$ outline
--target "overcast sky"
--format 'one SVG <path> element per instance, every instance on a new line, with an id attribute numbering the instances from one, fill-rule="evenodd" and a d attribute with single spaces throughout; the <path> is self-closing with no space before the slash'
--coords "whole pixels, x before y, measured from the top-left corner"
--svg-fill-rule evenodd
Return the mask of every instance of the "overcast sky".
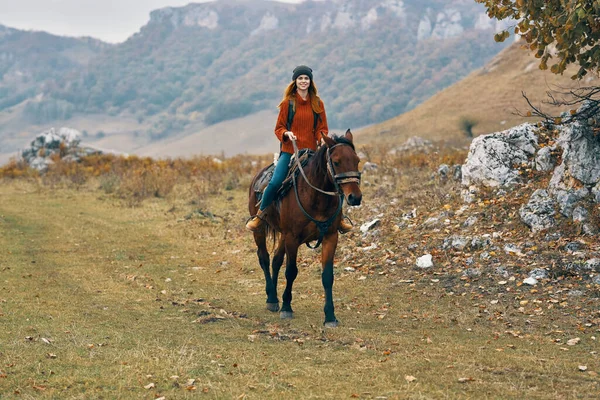
<path id="1" fill-rule="evenodd" d="M 150 11 L 160 8 L 171 6 L 182 6 L 193 2 L 198 3 L 207 1 L 205 0 L 61 0 L 0 0 L 0 24 L 15 28 L 29 30 L 40 30 L 59 35 L 76 36 L 90 36 L 112 43 L 122 42 L 148 22 Z M 277 0 L 282 2 L 293 3 L 298 3 L 304 0 Z"/>

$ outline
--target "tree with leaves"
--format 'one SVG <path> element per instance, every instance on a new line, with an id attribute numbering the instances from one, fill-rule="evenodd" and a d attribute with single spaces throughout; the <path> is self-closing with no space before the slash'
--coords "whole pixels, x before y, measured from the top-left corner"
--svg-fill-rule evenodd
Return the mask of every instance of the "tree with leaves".
<path id="1" fill-rule="evenodd" d="M 596 0 L 474 0 L 485 5 L 489 16 L 498 20 L 511 19 L 515 21 L 514 32 L 522 37 L 527 43 L 531 51 L 535 52 L 535 56 L 541 60 L 539 67 L 543 70 L 547 69 L 549 60 L 556 56 L 557 60 L 550 68 L 553 73 L 562 74 L 570 63 L 579 65 L 579 70 L 571 79 L 580 79 L 589 72 L 598 72 L 600 68 L 600 1 Z M 506 30 L 495 35 L 496 41 L 503 42 L 510 34 Z"/>

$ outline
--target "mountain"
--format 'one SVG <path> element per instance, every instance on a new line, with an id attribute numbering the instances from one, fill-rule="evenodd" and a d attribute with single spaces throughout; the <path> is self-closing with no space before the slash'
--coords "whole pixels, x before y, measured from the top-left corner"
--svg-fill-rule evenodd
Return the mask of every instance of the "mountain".
<path id="1" fill-rule="evenodd" d="M 296 64 L 307 64 L 312 66 L 333 127 L 356 127 L 383 121 L 411 109 L 441 89 L 450 85 L 485 63 L 505 46 L 493 42 L 493 31 L 499 29 L 486 18 L 484 7 L 469 0 L 345 0 L 308 1 L 298 4 L 253 0 L 222 0 L 175 8 L 169 7 L 151 12 L 149 23 L 124 43 L 112 46 L 100 46 L 87 57 L 76 57 L 77 66 L 67 51 L 52 51 L 53 61 L 37 58 L 37 52 L 30 52 L 19 61 L 31 69 L 40 68 L 48 74 L 23 87 L 12 85 L 4 78 L 0 81 L 0 91 L 10 92 L 13 99 L 0 109 L 0 148 L 14 150 L 25 135 L 30 137 L 47 126 L 67 125 L 86 132 L 88 142 L 132 152 L 164 140 L 173 141 L 199 132 L 209 126 L 275 108 Z M 36 33 L 9 30 L 0 40 L 3 53 L 15 59 L 17 42 L 11 37 Z M 273 121 L 264 121 L 259 130 L 271 131 Z M 54 72 L 53 64 L 63 63 L 62 74 Z M 232 146 L 236 148 L 235 135 L 231 135 Z"/>
<path id="2" fill-rule="evenodd" d="M 4 110 L 42 93 L 52 91 L 52 87 L 46 86 L 56 81 L 71 76 L 87 66 L 90 60 L 103 50 L 111 46 L 93 38 L 79 38 L 61 37 L 43 32 L 23 31 L 0 25 L 0 110 Z"/>
<path id="3" fill-rule="evenodd" d="M 577 69 L 571 66 L 563 75 L 552 74 L 549 70 L 543 71 L 538 68 L 539 60 L 526 48 L 517 42 L 501 52 L 484 67 L 473 72 L 469 76 L 435 95 L 414 109 L 389 120 L 360 129 L 358 137 L 361 144 L 371 141 L 386 142 L 393 146 L 401 143 L 412 136 L 419 136 L 432 140 L 460 141 L 460 139 L 468 140 L 460 121 L 470 120 L 474 124 L 472 131 L 474 136 L 504 130 L 524 122 L 535 122 L 532 118 L 524 116 L 530 109 L 522 93 L 526 95 L 533 105 L 550 115 L 557 116 L 564 111 L 568 111 L 567 107 L 553 107 L 546 103 L 549 99 L 547 92 L 554 92 L 557 98 L 565 97 L 555 93 L 590 86 L 600 86 L 600 79 L 590 75 L 580 82 L 570 79 Z"/>

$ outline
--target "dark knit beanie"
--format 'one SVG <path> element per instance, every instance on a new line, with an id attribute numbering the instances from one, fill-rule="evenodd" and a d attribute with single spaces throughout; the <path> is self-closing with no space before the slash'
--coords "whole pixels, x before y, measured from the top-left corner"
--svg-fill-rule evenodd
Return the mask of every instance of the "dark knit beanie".
<path id="1" fill-rule="evenodd" d="M 310 78 L 311 82 L 313 80 L 312 69 L 305 65 L 301 65 L 296 67 L 293 71 L 293 75 L 292 80 L 294 81 L 301 75 L 306 75 Z"/>

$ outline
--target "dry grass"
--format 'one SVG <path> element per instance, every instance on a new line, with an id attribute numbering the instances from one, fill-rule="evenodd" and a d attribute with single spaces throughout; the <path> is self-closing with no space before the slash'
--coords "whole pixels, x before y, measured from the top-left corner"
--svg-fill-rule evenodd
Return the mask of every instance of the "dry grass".
<path id="1" fill-rule="evenodd" d="M 348 213 L 359 224 L 383 213 L 379 234 L 353 232 L 341 238 L 337 256 L 334 296 L 341 327 L 323 331 L 319 253 L 303 248 L 300 253 L 300 272 L 294 291 L 295 320 L 285 321 L 265 310 L 264 284 L 251 236 L 244 231 L 247 180 L 261 165 L 211 175 L 218 190 L 200 189 L 189 182 L 178 182 L 167 196 L 150 196 L 131 209 L 120 195 L 97 190 L 101 177 L 89 178 L 82 184 L 46 186 L 42 182 L 22 179 L 4 180 L 0 190 L 0 359 L 0 392 L 3 398 L 167 398 L 362 398 L 417 399 L 428 398 L 527 399 L 597 398 L 600 366 L 596 352 L 599 317 L 595 297 L 567 297 L 561 288 L 583 288 L 587 283 L 574 277 L 542 284 L 534 292 L 518 284 L 531 261 L 499 254 L 502 264 L 514 269 L 517 279 L 506 286 L 497 286 L 498 277 L 486 274 L 474 279 L 461 277 L 464 253 L 437 250 L 442 239 L 453 232 L 464 216 L 447 217 L 453 222 L 436 230 L 421 225 L 427 217 L 461 207 L 458 184 L 432 177 L 441 161 L 452 165 L 465 156 L 464 150 L 390 158 L 380 149 L 370 149 L 371 159 L 381 164 L 379 173 L 364 175 L 365 205 Z M 528 232 L 508 217 L 515 205 L 484 198 L 472 208 L 483 220 L 480 228 L 505 232 L 511 240 L 528 239 Z M 438 263 L 432 272 L 415 271 L 413 259 L 424 251 L 432 251 Z M 417 208 L 415 226 L 402 225 L 402 213 Z M 196 186 L 205 186 L 207 178 L 189 173 Z M 553 243 L 541 244 L 539 254 L 551 253 Z M 582 340 L 577 346 L 565 346 L 567 340 L 578 336 Z M 375 251 L 360 250 L 374 242 L 380 245 Z M 406 248 L 416 242 L 417 250 Z"/>
<path id="2" fill-rule="evenodd" d="M 563 91 L 567 88 L 573 88 L 598 85 L 598 77 L 587 77 L 582 81 L 574 81 L 569 78 L 574 73 L 570 70 L 563 75 L 555 75 L 548 71 L 540 71 L 538 67 L 539 61 L 527 49 L 522 49 L 520 43 L 516 43 L 500 53 L 483 68 L 472 73 L 463 80 L 440 92 L 414 109 L 390 120 L 361 129 L 357 138 L 361 144 L 375 141 L 396 145 L 414 135 L 436 141 L 443 140 L 469 142 L 463 131 L 461 120 L 466 118 L 478 122 L 473 128 L 473 135 L 479 135 L 504 130 L 524 122 L 533 122 L 532 118 L 521 117 L 514 112 L 519 111 L 524 114 L 530 109 L 521 93 L 525 92 L 534 105 L 552 115 L 557 115 L 566 109 L 556 109 L 542 103 L 548 99 L 546 92 L 553 90 Z"/>

